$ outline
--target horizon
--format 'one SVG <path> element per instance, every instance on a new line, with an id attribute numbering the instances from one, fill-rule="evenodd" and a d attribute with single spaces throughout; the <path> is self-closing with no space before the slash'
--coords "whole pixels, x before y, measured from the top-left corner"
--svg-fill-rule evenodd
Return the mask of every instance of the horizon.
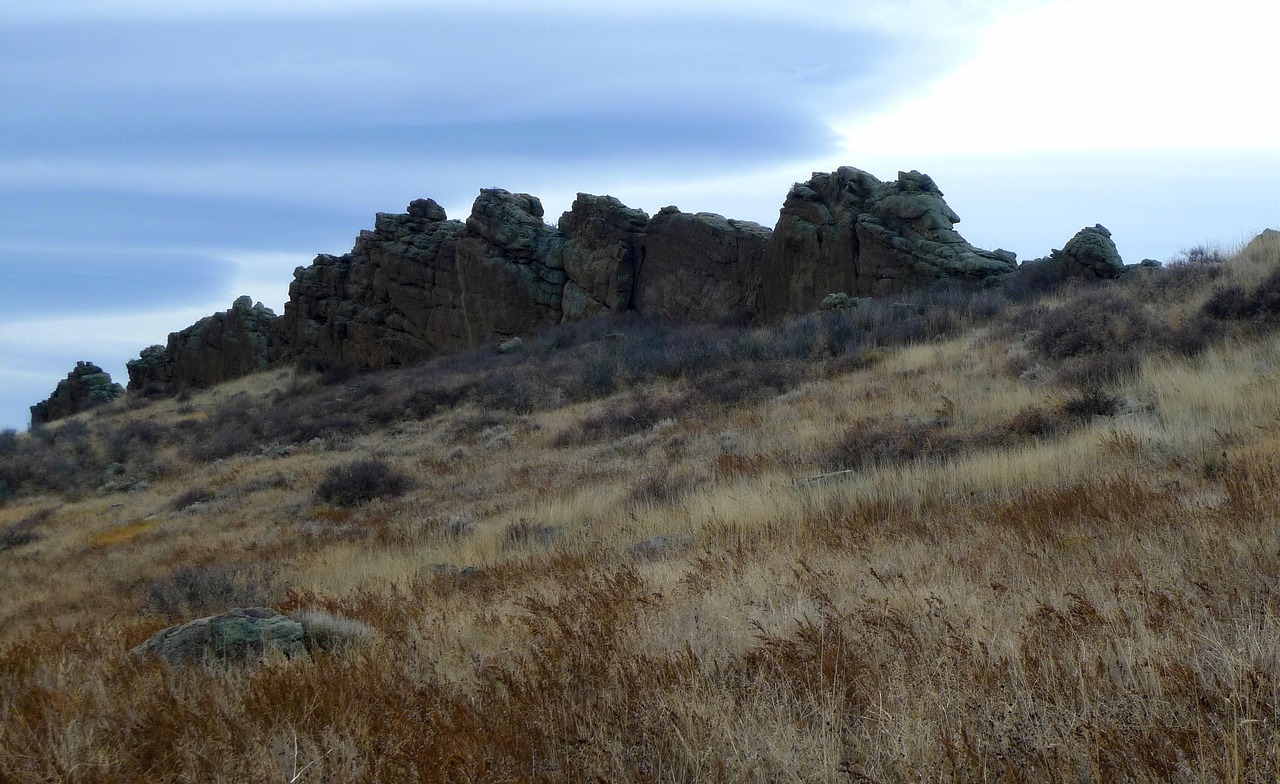
<path id="1" fill-rule="evenodd" d="M 376 212 L 400 212 L 412 198 L 434 197 L 453 218 L 465 218 L 479 188 L 499 187 L 540 197 L 552 224 L 578 192 L 606 193 L 651 214 L 667 204 L 773 225 L 790 184 L 848 164 L 887 180 L 911 168 L 932 176 L 962 220 L 957 229 L 974 246 L 1015 250 L 1020 262 L 1048 254 L 1085 226 L 1107 225 L 1125 261 L 1168 260 L 1196 245 L 1232 249 L 1280 221 L 1280 115 L 1266 53 L 1280 14 L 1274 3 L 1227 0 L 1211 9 L 1174 10 L 1148 2 L 871 3 L 836 7 L 809 1 L 778 11 L 765 4 L 664 3 L 603 9 L 572 2 L 468 8 L 465 4 L 364 3 L 196 4 L 179 9 L 148 2 L 113 0 L 86 11 L 66 1 L 19 5 L 0 25 L 0 88 L 13 110 L 0 123 L 0 282 L 7 295 L 0 331 L 0 428 L 27 428 L 30 406 L 47 397 L 78 361 L 93 361 L 125 385 L 124 361 L 245 294 L 281 313 L 292 271 L 321 253 L 344 253 Z M 1103 54 L 1086 57 L 1082 35 Z"/>

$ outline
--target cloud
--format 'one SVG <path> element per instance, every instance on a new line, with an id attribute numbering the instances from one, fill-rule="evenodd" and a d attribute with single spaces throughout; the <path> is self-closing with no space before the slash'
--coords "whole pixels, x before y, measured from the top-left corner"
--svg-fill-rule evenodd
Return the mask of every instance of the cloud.
<path id="1" fill-rule="evenodd" d="M 24 429 L 30 421 L 28 407 L 48 397 L 58 382 L 75 367 L 77 361 L 91 361 L 101 366 L 119 383 L 127 384 L 126 360 L 137 356 L 141 349 L 156 342 L 163 343 L 168 332 L 180 329 L 218 309 L 208 301 L 199 305 L 155 310 L 137 310 L 106 316 L 11 319 L 0 323 L 0 377 L 5 381 L 0 387 L 0 428 Z"/>
<path id="2" fill-rule="evenodd" d="M 1138 0 L 1077 0 L 1044 4 L 1001 19 L 987 29 L 973 59 L 879 115 L 852 117 L 838 124 L 849 151 L 936 153 L 1002 153 L 1201 149 L 1277 151 L 1280 147 L 1280 104 L 1271 97 L 1276 89 L 1273 34 L 1280 25 L 1280 5 L 1246 0 L 1172 4 Z"/>

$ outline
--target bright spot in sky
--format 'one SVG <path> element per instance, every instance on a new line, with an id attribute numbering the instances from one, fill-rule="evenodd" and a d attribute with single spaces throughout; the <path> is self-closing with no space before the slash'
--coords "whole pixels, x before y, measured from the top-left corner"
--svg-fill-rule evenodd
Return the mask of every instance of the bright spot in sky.
<path id="1" fill-rule="evenodd" d="M 836 122 L 850 154 L 860 151 L 928 153 L 998 153 L 1141 150 L 1280 150 L 1280 69 L 1275 58 L 1275 38 L 1280 29 L 1280 4 L 1271 0 L 1219 0 L 1215 2 L 1151 2 L 1147 0 L 1071 0 L 1032 8 L 1001 18 L 981 33 L 975 58 L 875 117 Z"/>

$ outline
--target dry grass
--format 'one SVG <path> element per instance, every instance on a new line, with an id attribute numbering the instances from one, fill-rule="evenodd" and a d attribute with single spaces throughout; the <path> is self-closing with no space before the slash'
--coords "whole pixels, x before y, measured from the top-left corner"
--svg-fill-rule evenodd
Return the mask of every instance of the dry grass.
<path id="1" fill-rule="evenodd" d="M 715 374 L 636 377 L 629 388 L 594 396 L 539 392 L 530 399 L 568 401 L 514 412 L 478 408 L 475 397 L 433 386 L 427 414 L 204 462 L 177 436 L 126 462 L 126 480 L 145 474 L 148 485 L 103 494 L 92 488 L 16 497 L 0 509 L 0 531 L 15 531 L 0 563 L 0 781 L 1031 781 L 1268 782 L 1280 774 L 1280 334 L 1243 324 L 1192 355 L 1153 349 L 1105 391 L 1123 401 L 1114 417 L 1071 417 L 1072 388 L 1009 369 L 1025 338 L 999 321 L 886 350 L 873 363 L 818 356 L 768 378 L 786 378 L 757 400 Z M 175 668 L 124 654 L 168 621 L 160 605 L 209 612 L 247 596 L 262 596 L 342 644 L 316 643 L 313 657 L 241 669 Z M 299 396 L 340 394 L 278 372 L 177 400 L 97 412 L 91 428 L 144 420 L 176 433 L 217 419 L 229 399 L 250 414 L 296 384 Z M 369 459 L 409 477 L 407 493 L 336 507 L 314 491 L 334 469 Z M 1212 286 L 1263 281 L 1280 257 L 1236 258 L 1148 315 L 1172 324 L 1196 312 Z M 451 384 L 483 391 L 484 363 L 474 358 L 442 367 Z M 1138 281 L 1115 290 L 1149 299 L 1154 283 Z M 398 395 L 396 375 L 376 377 L 385 397 Z M 637 552 L 631 546 L 659 535 L 671 544 Z M 731 401 L 698 391 L 729 388 Z"/>

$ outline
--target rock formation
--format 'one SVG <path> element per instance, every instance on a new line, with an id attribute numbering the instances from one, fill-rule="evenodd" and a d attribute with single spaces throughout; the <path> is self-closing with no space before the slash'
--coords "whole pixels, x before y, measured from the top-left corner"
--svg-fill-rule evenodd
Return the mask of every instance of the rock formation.
<path id="1" fill-rule="evenodd" d="M 1025 262 L 1018 270 L 1024 274 L 1033 273 L 1043 274 L 1059 280 L 1072 279 L 1092 280 L 1118 278 L 1125 272 L 1125 266 L 1111 237 L 1111 232 L 1099 224 L 1092 227 L 1086 227 L 1073 236 L 1061 250 L 1053 249 L 1049 256 Z"/>
<path id="2" fill-rule="evenodd" d="M 896 182 L 882 182 L 865 171 L 844 166 L 832 174 L 817 173 L 806 183 L 794 185 L 787 197 L 766 253 L 761 300 L 762 314 L 769 320 L 814 309 L 828 292 L 883 296 L 923 287 L 945 278 L 976 282 L 1008 274 L 1016 268 L 1015 254 L 1002 250 L 986 251 L 974 248 L 953 229 L 960 217 L 946 205 L 943 195 L 931 178 L 918 172 L 899 173 Z"/>
<path id="3" fill-rule="evenodd" d="M 186 329 L 169 334 L 167 346 L 152 346 L 142 351 L 139 358 L 127 363 L 130 391 L 173 392 L 180 388 L 210 386 L 264 369 L 271 363 L 271 325 L 276 317 L 273 311 L 245 296 L 237 299 L 230 309 L 202 319 Z"/>
<path id="4" fill-rule="evenodd" d="M 930 178 L 913 170 L 888 183 L 848 166 L 791 188 L 775 230 L 709 213 L 689 214 L 668 206 L 652 217 L 609 196 L 580 195 L 554 226 L 546 222 L 542 204 L 535 196 L 498 189 L 482 189 L 466 221 L 450 220 L 441 205 L 430 199 L 412 201 L 405 214 L 378 213 L 373 230 L 361 232 L 349 254 L 317 256 L 310 266 L 297 268 L 281 318 L 243 297 L 229 310 L 171 335 L 167 346 L 151 346 L 129 364 L 130 390 L 174 391 L 183 387 L 215 384 L 280 362 L 298 359 L 381 368 L 411 364 L 443 352 L 497 343 L 548 326 L 623 310 L 689 321 L 772 319 L 815 309 L 827 294 L 887 295 L 949 279 L 977 282 L 1008 274 L 1016 267 L 1013 253 L 972 248 L 953 228 L 958 219 Z"/>
<path id="5" fill-rule="evenodd" d="M 768 230 L 748 222 L 734 221 L 707 213 L 689 215 L 669 207 L 653 219 L 611 197 L 580 194 L 555 227 L 545 223 L 543 207 L 537 197 L 495 189 L 482 190 L 466 222 L 450 221 L 434 200 L 414 201 L 405 215 L 378 214 L 373 232 L 362 232 L 351 252 L 340 257 L 320 255 L 310 267 L 297 269 L 284 314 L 274 328 L 280 359 L 307 357 L 379 367 L 409 364 L 440 352 L 476 346 L 564 322 L 633 309 L 650 314 L 695 321 L 722 318 L 754 309 Z"/>
<path id="6" fill-rule="evenodd" d="M 159 632 L 130 651 L 135 655 L 157 655 L 172 664 L 188 662 L 238 662 L 258 660 L 270 652 L 278 652 L 290 658 L 306 652 L 303 625 L 268 608 L 243 608 L 169 627 Z"/>
<path id="7" fill-rule="evenodd" d="M 644 240 L 644 255 L 636 286 L 635 309 L 642 313 L 656 314 L 683 320 L 714 320 L 755 315 L 757 308 L 765 253 L 772 231 L 755 223 L 728 219 L 713 213 L 684 214 L 673 206 L 659 211 L 649 223 Z"/>
<path id="8" fill-rule="evenodd" d="M 30 407 L 32 425 L 45 424 L 89 409 L 120 397 L 126 391 L 119 384 L 112 381 L 110 375 L 94 364 L 81 360 L 65 379 L 59 382 L 49 398 Z"/>

